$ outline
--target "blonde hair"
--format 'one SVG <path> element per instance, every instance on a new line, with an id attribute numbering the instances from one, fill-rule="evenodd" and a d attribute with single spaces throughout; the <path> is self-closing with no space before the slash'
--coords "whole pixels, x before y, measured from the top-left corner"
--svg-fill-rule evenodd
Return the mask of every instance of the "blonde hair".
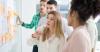
<path id="1" fill-rule="evenodd" d="M 50 14 L 54 15 L 55 20 L 55 24 L 54 31 L 56 37 L 61 38 L 59 37 L 64 37 L 64 34 L 62 30 L 62 26 L 61 17 L 59 13 L 55 11 L 52 11 L 47 14 L 49 15 Z M 47 34 L 48 36 L 50 32 L 49 28 L 46 28 L 45 26 L 42 37 L 42 41 L 45 41 L 47 38 Z"/>

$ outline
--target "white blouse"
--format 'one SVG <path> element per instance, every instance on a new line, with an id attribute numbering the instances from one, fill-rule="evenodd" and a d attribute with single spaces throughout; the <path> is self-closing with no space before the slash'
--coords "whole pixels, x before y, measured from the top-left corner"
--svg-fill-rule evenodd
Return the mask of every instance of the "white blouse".
<path id="1" fill-rule="evenodd" d="M 63 51 L 61 52 L 91 52 L 91 42 L 89 34 L 87 30 L 87 27 L 85 26 L 81 26 L 77 28 L 72 32 L 72 33 L 70 37 L 68 39 L 67 43 L 65 43 L 65 47 L 63 47 Z"/>
<path id="2" fill-rule="evenodd" d="M 47 40 L 43 41 L 45 42 L 41 41 L 39 43 L 38 48 L 38 52 L 61 52 L 62 47 L 64 44 L 64 38 L 62 38 L 60 39 L 54 36 L 51 37 Z"/>
<path id="3" fill-rule="evenodd" d="M 96 43 L 98 35 L 98 32 L 96 24 L 94 21 L 93 17 L 89 17 L 91 18 L 87 21 L 87 28 L 90 35 L 91 40 L 92 48 L 95 48 Z"/>
<path id="4" fill-rule="evenodd" d="M 45 17 L 41 17 L 38 23 L 38 27 L 44 26 L 46 24 L 47 18 L 46 17 L 48 16 L 43 16 Z"/>

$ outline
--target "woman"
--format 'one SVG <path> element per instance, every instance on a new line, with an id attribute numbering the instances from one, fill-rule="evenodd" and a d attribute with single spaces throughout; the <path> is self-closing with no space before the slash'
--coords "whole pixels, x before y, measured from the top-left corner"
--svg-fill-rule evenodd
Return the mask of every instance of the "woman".
<path id="1" fill-rule="evenodd" d="M 53 11 L 49 13 L 48 12 L 47 23 L 42 34 L 40 38 L 39 51 L 40 52 L 60 52 L 62 47 L 64 43 L 64 34 L 61 28 L 61 17 L 59 13 L 55 11 Z"/>
<path id="2" fill-rule="evenodd" d="M 91 46 L 92 48 L 91 42 L 90 33 L 88 31 L 86 21 L 87 23 L 87 21 L 93 13 L 92 14 L 93 8 L 92 10 L 93 5 L 92 7 L 89 5 L 92 5 L 92 1 L 88 0 L 72 0 L 71 4 L 70 13 L 68 19 L 68 21 L 69 25 L 73 26 L 74 30 L 71 35 L 68 39 L 66 44 L 65 45 L 64 50 L 63 48 L 63 52 L 91 52 L 92 50 L 92 49 Z"/>
<path id="3" fill-rule="evenodd" d="M 41 31 L 41 28 L 39 28 L 40 29 L 39 32 L 35 33 L 36 34 L 39 35 L 37 38 L 39 38 L 39 44 L 38 44 L 39 49 L 38 50 L 39 52 L 61 52 L 61 48 L 63 47 L 64 44 L 64 35 L 62 29 L 61 29 L 62 27 L 61 27 L 62 25 L 61 24 L 60 14 L 57 12 L 56 11 L 52 11 L 48 13 L 48 16 L 47 16 L 47 23 L 46 23 L 46 26 L 44 26 L 42 28 L 43 31 Z M 34 35 L 32 37 L 37 37 Z M 42 32 L 40 33 L 40 31 Z M 40 35 L 40 34 L 42 34 Z"/>

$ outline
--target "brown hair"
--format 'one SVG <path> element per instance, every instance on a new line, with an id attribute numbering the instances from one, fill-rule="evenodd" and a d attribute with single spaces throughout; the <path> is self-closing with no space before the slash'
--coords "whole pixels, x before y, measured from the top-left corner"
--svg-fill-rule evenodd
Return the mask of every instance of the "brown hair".
<path id="1" fill-rule="evenodd" d="M 43 1 L 43 2 L 47 2 L 49 0 L 40 0 L 40 2 Z"/>
<path id="2" fill-rule="evenodd" d="M 70 11 L 71 15 L 73 11 L 76 11 L 78 15 L 78 17 L 80 21 L 81 22 L 85 24 L 86 22 L 90 17 L 91 16 L 93 16 L 95 19 L 97 15 L 100 14 L 100 0 L 72 0 L 71 5 L 71 9 L 70 7 L 71 13 Z"/>
<path id="3" fill-rule="evenodd" d="M 55 33 L 54 31 L 55 34 L 54 35 L 59 38 L 62 37 L 64 37 L 64 32 L 63 34 L 62 28 L 61 17 L 59 13 L 55 11 L 52 11 L 47 14 L 49 15 L 50 14 L 54 15 L 55 21 L 55 25 L 54 29 Z M 42 41 L 44 41 L 49 38 L 46 37 L 51 34 L 49 34 L 50 32 L 49 28 L 44 28 L 43 34 L 42 37 Z"/>

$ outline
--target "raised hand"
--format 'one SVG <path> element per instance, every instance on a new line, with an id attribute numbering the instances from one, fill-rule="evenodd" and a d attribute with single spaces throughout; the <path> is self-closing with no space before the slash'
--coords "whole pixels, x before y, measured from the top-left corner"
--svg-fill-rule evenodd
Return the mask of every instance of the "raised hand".
<path id="1" fill-rule="evenodd" d="M 17 16 L 16 23 L 18 25 L 20 25 L 24 22 L 21 21 L 19 16 Z"/>
<path id="2" fill-rule="evenodd" d="M 42 32 L 40 28 L 38 27 L 35 33 L 32 34 L 32 38 L 39 38 L 42 34 Z"/>

